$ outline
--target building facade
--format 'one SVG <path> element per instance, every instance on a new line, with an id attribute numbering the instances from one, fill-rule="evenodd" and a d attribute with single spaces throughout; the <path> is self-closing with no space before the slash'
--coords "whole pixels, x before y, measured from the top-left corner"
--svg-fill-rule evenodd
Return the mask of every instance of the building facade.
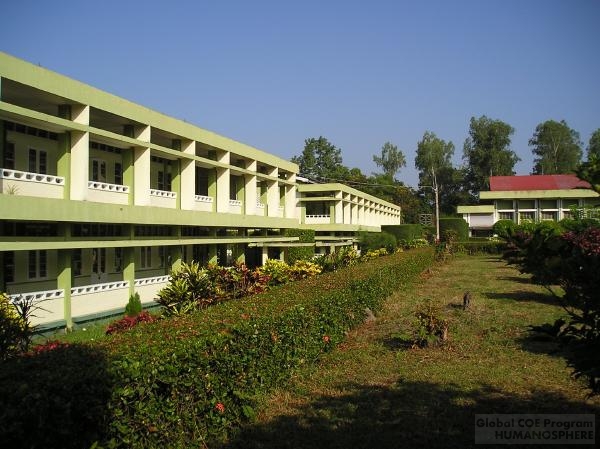
<path id="1" fill-rule="evenodd" d="M 526 176 L 494 176 L 490 178 L 490 190 L 480 192 L 480 204 L 473 206 L 458 206 L 457 211 L 468 222 L 470 235 L 489 235 L 495 222 L 502 220 L 511 220 L 515 223 L 549 221 L 558 221 L 572 216 L 574 210 L 583 211 L 600 207 L 600 199 L 598 194 L 591 189 L 588 183 L 579 179 L 574 175 L 530 175 Z"/>
<path id="2" fill-rule="evenodd" d="M 283 230 L 301 227 L 301 195 L 297 180 L 297 165 L 283 159 L 149 109 L 0 52 L 0 266 L 0 290 L 15 295 L 30 295 L 42 302 L 34 323 L 49 326 L 67 326 L 113 311 L 122 310 L 130 294 L 139 293 L 143 303 L 150 304 L 157 293 L 168 281 L 168 273 L 184 261 L 214 262 L 225 265 L 240 261 L 259 266 L 267 257 L 278 257 L 287 246 L 296 244 L 298 237 L 285 237 Z M 378 199 L 359 199 L 359 194 L 341 198 L 342 202 L 362 203 L 363 216 L 373 209 L 372 231 L 394 206 Z M 340 233 L 351 223 L 342 220 Z"/>

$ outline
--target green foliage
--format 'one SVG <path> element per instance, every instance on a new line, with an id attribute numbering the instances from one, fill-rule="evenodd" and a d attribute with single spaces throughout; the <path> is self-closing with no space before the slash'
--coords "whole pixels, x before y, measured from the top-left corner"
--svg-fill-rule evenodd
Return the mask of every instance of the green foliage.
<path id="1" fill-rule="evenodd" d="M 382 168 L 384 174 L 393 179 L 395 175 L 401 168 L 406 166 L 406 159 L 402 151 L 398 149 L 398 147 L 390 142 L 385 142 L 381 150 L 381 155 L 373 155 L 373 160 L 378 167 Z"/>
<path id="2" fill-rule="evenodd" d="M 19 315 L 9 296 L 4 293 L 0 293 L 0 360 L 4 360 L 21 352 L 22 350 L 22 342 L 25 324 Z"/>
<path id="3" fill-rule="evenodd" d="M 0 364 L 0 413 L 4 418 L 0 424 L 0 439 L 8 447 L 89 447 L 96 441 L 101 447 L 126 448 L 197 447 L 206 445 L 255 415 L 255 397 L 285 383 L 298 367 L 315 361 L 341 341 L 349 329 L 363 322 L 366 308 L 378 311 L 386 297 L 400 287 L 407 284 L 433 262 L 430 248 L 378 259 L 334 273 L 313 277 L 239 301 L 227 301 L 191 314 L 162 320 L 150 326 L 140 326 L 88 346 L 74 345 Z"/>
<path id="4" fill-rule="evenodd" d="M 289 264 L 293 264 L 299 260 L 311 260 L 314 255 L 314 246 L 310 246 L 306 247 L 291 247 L 287 248 L 285 253 L 286 257 L 286 262 Z M 299 237 L 299 243 L 314 243 L 315 230 L 310 229 L 286 229 L 284 232 L 284 236 L 291 237 Z"/>
<path id="5" fill-rule="evenodd" d="M 292 280 L 299 280 L 318 275 L 322 272 L 321 266 L 313 262 L 304 260 L 297 260 L 294 264 L 289 267 L 290 272 L 290 276 Z"/>
<path id="6" fill-rule="evenodd" d="M 359 243 L 361 251 L 365 251 L 376 250 L 381 248 L 385 248 L 388 252 L 392 252 L 396 249 L 397 245 L 396 238 L 393 234 L 384 231 L 380 232 L 359 232 Z"/>
<path id="7" fill-rule="evenodd" d="M 568 343 L 572 350 L 571 364 L 574 368 L 577 376 L 586 376 L 589 380 L 592 393 L 600 394 L 600 302 L 597 295 L 600 290 L 600 228 L 597 221 L 592 220 L 584 221 L 571 220 L 558 223 L 545 222 L 516 227 L 506 238 L 508 249 L 504 256 L 509 262 L 517 265 L 522 272 L 531 274 L 534 281 L 549 288 L 559 299 L 570 316 L 570 320 L 561 331 L 560 336 Z M 558 284 L 565 293 L 561 295 L 551 288 Z"/>
<path id="8" fill-rule="evenodd" d="M 113 322 L 108 326 L 106 330 L 106 334 L 109 335 L 126 331 L 142 323 L 151 323 L 157 320 L 147 311 L 143 311 L 133 316 L 127 315 L 121 319 L 117 320 Z"/>
<path id="9" fill-rule="evenodd" d="M 130 295 L 128 303 L 125 308 L 125 314 L 130 317 L 134 317 L 142 312 L 142 306 L 139 294 L 137 292 L 133 295 Z"/>
<path id="10" fill-rule="evenodd" d="M 576 173 L 579 178 L 586 181 L 590 183 L 592 189 L 598 193 L 600 193 L 600 155 L 598 156 L 591 156 L 588 161 L 580 165 L 577 170 Z"/>
<path id="11" fill-rule="evenodd" d="M 269 277 L 269 286 L 275 285 L 284 284 L 290 281 L 291 278 L 290 267 L 286 262 L 276 259 L 268 259 L 259 269 L 261 273 Z"/>
<path id="12" fill-rule="evenodd" d="M 587 149 L 587 161 L 591 161 L 595 159 L 600 161 L 600 128 L 597 128 L 592 134 L 589 141 Z"/>
<path id="13" fill-rule="evenodd" d="M 529 143 L 535 156 L 533 174 L 558 174 L 573 173 L 581 161 L 582 154 L 581 143 L 578 132 L 570 128 L 564 120 L 558 122 L 551 119 L 537 125 L 535 132 Z"/>
<path id="14" fill-rule="evenodd" d="M 415 313 L 416 321 L 415 329 L 413 333 L 413 346 L 424 347 L 438 345 L 444 343 L 448 337 L 448 320 L 441 318 L 442 313 L 440 308 L 434 305 L 432 301 L 427 301 L 418 307 Z"/>
<path id="15" fill-rule="evenodd" d="M 201 308 L 214 302 L 216 294 L 216 286 L 209 277 L 209 270 L 201 267 L 195 260 L 190 263 L 183 263 L 179 269 L 172 272 L 170 276 L 169 284 L 158 292 L 156 302 L 163 307 L 163 313 L 168 316 L 188 313 L 198 308 Z"/>
<path id="16" fill-rule="evenodd" d="M 456 232 L 456 237 L 458 241 L 468 241 L 468 225 L 466 221 L 462 218 L 440 218 L 439 222 L 440 226 L 440 237 L 443 236 L 446 231 L 452 231 Z"/>
<path id="17" fill-rule="evenodd" d="M 394 235 L 397 241 L 407 241 L 417 239 L 423 237 L 423 227 L 419 224 L 402 224 L 400 225 L 385 225 L 381 227 L 383 231 Z"/>
<path id="18" fill-rule="evenodd" d="M 320 266 L 323 272 L 332 272 L 344 267 L 348 267 L 354 265 L 359 261 L 360 257 L 357 251 L 351 247 L 342 247 L 334 252 L 317 257 L 314 261 Z"/>
<path id="19" fill-rule="evenodd" d="M 472 197 L 476 198 L 480 191 L 489 189 L 489 176 L 514 175 L 514 166 L 520 159 L 514 151 L 510 149 L 511 139 L 514 129 L 506 123 L 499 120 L 493 120 L 485 116 L 476 119 L 472 117 L 470 122 L 469 135 L 464 144 L 463 155 L 467 168 L 465 179 Z"/>
<path id="20" fill-rule="evenodd" d="M 514 232 L 517 225 L 514 221 L 510 220 L 499 220 L 493 225 L 492 229 L 493 233 L 499 237 L 505 239 Z"/>
<path id="21" fill-rule="evenodd" d="M 342 173 L 348 170 L 343 166 L 342 159 L 341 150 L 331 143 L 324 137 L 321 136 L 318 138 L 310 138 L 305 140 L 305 145 L 303 150 L 301 156 L 292 158 L 292 162 L 298 164 L 301 175 L 315 180 L 326 179 L 341 179 Z"/>

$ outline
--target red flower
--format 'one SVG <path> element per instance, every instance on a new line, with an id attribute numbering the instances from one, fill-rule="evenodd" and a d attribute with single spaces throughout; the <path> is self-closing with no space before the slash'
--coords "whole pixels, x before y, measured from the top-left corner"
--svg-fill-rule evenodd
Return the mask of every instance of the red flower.
<path id="1" fill-rule="evenodd" d="M 215 410 L 219 413 L 221 414 L 225 412 L 225 407 L 223 403 L 219 402 L 215 405 Z"/>
<path id="2" fill-rule="evenodd" d="M 323 342 L 328 343 L 330 342 L 330 337 L 328 335 L 324 335 L 322 338 Z"/>

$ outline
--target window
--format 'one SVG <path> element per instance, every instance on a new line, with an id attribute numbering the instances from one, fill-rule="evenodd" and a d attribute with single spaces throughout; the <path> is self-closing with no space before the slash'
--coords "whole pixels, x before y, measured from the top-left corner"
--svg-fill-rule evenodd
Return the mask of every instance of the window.
<path id="1" fill-rule="evenodd" d="M 98 249 L 92 249 L 92 272 L 98 274 L 106 272 L 106 250 L 107 249 L 103 248 Z"/>
<path id="2" fill-rule="evenodd" d="M 115 163 L 114 170 L 114 183 L 118 185 L 123 185 L 123 177 L 122 164 L 120 163 Z"/>
<path id="3" fill-rule="evenodd" d="M 15 147 L 14 143 L 10 142 L 6 142 L 6 145 L 4 150 L 4 154 L 3 167 L 7 169 L 15 169 Z"/>
<path id="4" fill-rule="evenodd" d="M 556 216 L 557 212 L 553 211 L 542 211 L 541 214 L 541 220 L 547 220 L 556 221 Z"/>
<path id="5" fill-rule="evenodd" d="M 123 249 L 119 247 L 114 249 L 114 271 L 117 272 L 121 272 L 122 270 L 123 253 Z"/>
<path id="6" fill-rule="evenodd" d="M 99 159 L 92 159 L 92 181 L 106 182 L 106 161 Z"/>
<path id="7" fill-rule="evenodd" d="M 498 216 L 499 220 L 514 220 L 513 213 L 514 212 L 498 212 Z"/>
<path id="8" fill-rule="evenodd" d="M 13 251 L 9 251 L 4 253 L 4 278 L 5 282 L 14 282 L 15 268 L 14 253 Z"/>
<path id="9" fill-rule="evenodd" d="M 82 273 L 82 250 L 80 249 L 75 249 L 72 253 L 72 266 L 73 276 L 80 276 Z"/>
<path id="10" fill-rule="evenodd" d="M 29 172 L 34 173 L 47 174 L 47 152 L 42 150 L 38 150 L 30 148 L 29 151 Z"/>
<path id="11" fill-rule="evenodd" d="M 167 263 L 167 248 L 163 246 L 159 247 L 159 252 L 160 268 L 165 268 Z"/>
<path id="12" fill-rule="evenodd" d="M 150 247 L 142 247 L 140 248 L 141 256 L 141 262 L 140 264 L 141 268 L 151 268 L 152 266 L 151 253 L 152 255 L 152 248 Z"/>
<path id="13" fill-rule="evenodd" d="M 529 212 L 520 212 L 519 215 L 519 220 L 520 222 L 527 221 L 535 221 L 535 212 L 531 211 L 527 211 Z"/>
<path id="14" fill-rule="evenodd" d="M 28 279 L 41 279 L 47 277 L 47 251 L 43 250 L 38 251 L 34 250 L 28 252 Z"/>

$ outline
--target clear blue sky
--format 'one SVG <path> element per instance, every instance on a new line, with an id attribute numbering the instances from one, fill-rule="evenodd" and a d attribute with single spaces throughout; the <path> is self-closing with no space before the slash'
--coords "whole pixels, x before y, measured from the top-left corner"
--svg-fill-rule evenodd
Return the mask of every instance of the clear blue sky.
<path id="1" fill-rule="evenodd" d="M 484 115 L 505 121 L 516 129 L 511 146 L 523 160 L 515 167 L 520 175 L 532 170 L 532 156 L 528 142 L 537 124 L 548 119 L 563 120 L 580 133 L 586 147 L 591 133 L 600 126 L 600 0 L 405 1 L 312 1 L 125 1 L 20 1 L 3 4 L 0 50 L 159 111 L 288 159 L 301 152 L 305 138 L 323 136 L 342 149 L 344 164 L 370 173 L 377 170 L 371 158 L 389 140 L 405 152 L 408 165 L 397 176 L 412 186 L 418 182 L 414 164 L 416 145 L 427 129 L 456 145 L 455 162 L 460 163 L 470 117 Z"/>

